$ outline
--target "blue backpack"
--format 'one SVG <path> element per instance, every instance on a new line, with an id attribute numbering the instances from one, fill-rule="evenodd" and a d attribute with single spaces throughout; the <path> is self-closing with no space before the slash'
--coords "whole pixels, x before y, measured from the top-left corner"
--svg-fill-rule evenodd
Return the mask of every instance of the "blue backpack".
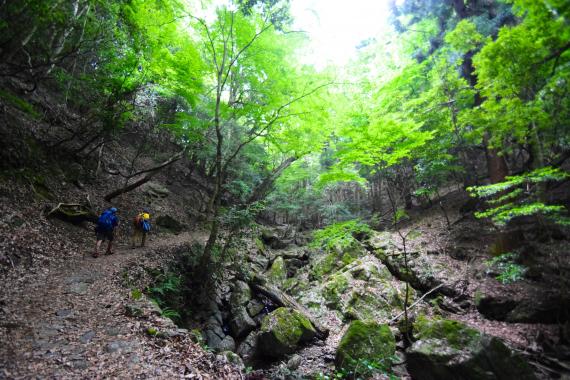
<path id="1" fill-rule="evenodd" d="M 151 229 L 151 225 L 149 221 L 150 220 L 144 220 L 144 218 L 141 222 L 141 227 L 144 232 L 149 232 Z"/>
<path id="2" fill-rule="evenodd" d="M 101 230 L 109 231 L 113 229 L 113 224 L 114 216 L 111 210 L 105 210 L 101 215 L 98 220 L 97 225 Z"/>

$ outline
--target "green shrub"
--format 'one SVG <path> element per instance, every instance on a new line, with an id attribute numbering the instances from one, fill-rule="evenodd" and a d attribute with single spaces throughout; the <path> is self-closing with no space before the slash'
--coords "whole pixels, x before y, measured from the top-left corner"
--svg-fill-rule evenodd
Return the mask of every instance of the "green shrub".
<path id="1" fill-rule="evenodd" d="M 527 268 L 514 262 L 516 259 L 516 254 L 512 253 L 505 253 L 494 258 L 486 262 L 487 266 L 494 267 L 500 272 L 499 276 L 494 277 L 499 281 L 504 284 L 512 283 L 522 279 L 523 278 Z"/>
<path id="2" fill-rule="evenodd" d="M 322 248 L 328 251 L 332 251 L 336 248 L 345 249 L 350 247 L 365 236 L 369 235 L 372 231 L 369 226 L 358 219 L 333 224 L 315 232 L 313 242 L 311 243 L 311 247 L 316 248 Z"/>

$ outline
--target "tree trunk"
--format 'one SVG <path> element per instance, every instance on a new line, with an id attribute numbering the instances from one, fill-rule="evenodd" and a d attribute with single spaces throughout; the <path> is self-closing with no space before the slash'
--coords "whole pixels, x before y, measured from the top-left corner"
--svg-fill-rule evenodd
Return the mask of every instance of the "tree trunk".
<path id="1" fill-rule="evenodd" d="M 111 192 L 104 196 L 104 199 L 109 202 L 114 198 L 120 195 L 131 191 L 137 188 L 145 183 L 149 181 L 162 169 L 169 166 L 175 162 L 181 159 L 187 148 L 178 153 L 173 156 L 158 166 L 140 171 L 131 176 L 131 178 L 138 175 L 142 174 L 147 173 L 144 177 L 129 185 L 124 186 Z"/>
<path id="2" fill-rule="evenodd" d="M 248 198 L 247 203 L 250 204 L 259 201 L 265 197 L 272 189 L 275 181 L 282 173 L 285 169 L 289 167 L 292 163 L 296 161 L 296 157 L 290 157 L 284 161 L 257 186 L 254 189 L 250 197 Z"/>

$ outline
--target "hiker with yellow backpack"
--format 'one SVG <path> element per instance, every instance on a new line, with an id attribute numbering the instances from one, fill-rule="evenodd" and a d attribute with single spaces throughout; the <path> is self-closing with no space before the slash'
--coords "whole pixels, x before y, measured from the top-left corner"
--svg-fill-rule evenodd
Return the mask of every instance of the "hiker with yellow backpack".
<path id="1" fill-rule="evenodd" d="M 138 240 L 141 240 L 141 247 L 145 246 L 146 237 L 147 233 L 151 230 L 150 218 L 150 214 L 148 209 L 144 207 L 143 211 L 136 216 L 133 222 L 133 232 L 131 240 L 132 240 L 132 248 L 134 249 Z"/>

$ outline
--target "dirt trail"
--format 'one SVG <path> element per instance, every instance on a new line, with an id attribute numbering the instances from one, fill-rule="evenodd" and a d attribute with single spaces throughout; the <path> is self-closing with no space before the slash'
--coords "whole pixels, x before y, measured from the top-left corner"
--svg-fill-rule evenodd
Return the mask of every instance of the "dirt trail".
<path id="1" fill-rule="evenodd" d="M 125 268 L 139 263 L 144 258 L 148 259 L 162 250 L 184 245 L 194 240 L 204 241 L 205 237 L 202 233 L 185 233 L 153 240 L 148 247 L 133 249 L 119 246 L 114 255 L 102 255 L 94 259 L 87 253 L 81 258 L 72 258 L 62 267 L 48 268 L 33 278 L 22 279 L 19 285 L 3 289 L 3 296 L 0 300 L 0 355 L 1 361 L 0 378 L 174 378 L 185 377 L 200 378 L 239 377 L 231 367 L 222 365 L 211 370 L 214 358 L 191 342 L 189 334 L 177 329 L 170 320 L 162 318 L 150 302 L 144 298 L 136 302 L 130 299 L 130 290 L 121 284 L 121 276 Z M 136 317 L 126 315 L 126 305 L 136 304 L 143 314 Z M 165 332 L 167 337 L 152 336 L 146 333 L 149 327 Z M 205 355 L 212 360 L 204 360 Z"/>

